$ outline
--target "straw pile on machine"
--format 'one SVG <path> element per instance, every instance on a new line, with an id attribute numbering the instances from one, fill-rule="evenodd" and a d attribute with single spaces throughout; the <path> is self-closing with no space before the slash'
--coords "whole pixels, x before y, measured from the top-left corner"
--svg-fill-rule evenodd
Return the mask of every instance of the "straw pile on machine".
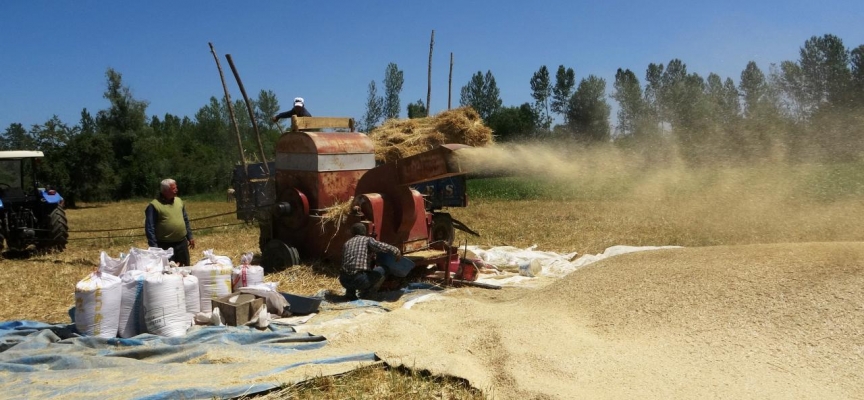
<path id="1" fill-rule="evenodd" d="M 492 130 L 483 123 L 482 119 L 474 109 L 469 107 L 464 107 L 448 110 L 431 117 L 412 119 L 392 119 L 387 121 L 381 126 L 371 131 L 369 135 L 375 145 L 375 153 L 376 161 L 380 163 L 390 162 L 426 151 L 430 150 L 442 144 L 463 144 L 473 146 L 485 146 L 493 143 Z"/>

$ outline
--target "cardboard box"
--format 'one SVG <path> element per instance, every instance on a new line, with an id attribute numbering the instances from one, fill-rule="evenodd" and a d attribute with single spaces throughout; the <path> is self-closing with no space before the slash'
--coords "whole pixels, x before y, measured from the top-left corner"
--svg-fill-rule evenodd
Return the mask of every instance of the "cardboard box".
<path id="1" fill-rule="evenodd" d="M 233 293 L 233 294 L 212 300 L 213 307 L 218 307 L 226 325 L 233 326 L 241 326 L 246 324 L 253 317 L 255 312 L 264 304 L 264 299 L 251 294 L 239 293 Z"/>

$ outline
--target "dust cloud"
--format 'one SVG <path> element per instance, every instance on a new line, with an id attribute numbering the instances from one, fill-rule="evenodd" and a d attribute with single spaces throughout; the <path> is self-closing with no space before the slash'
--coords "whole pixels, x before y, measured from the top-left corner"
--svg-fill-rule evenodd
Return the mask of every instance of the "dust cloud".
<path id="1" fill-rule="evenodd" d="M 621 236 L 647 238 L 654 234 L 656 244 L 700 245 L 855 240 L 864 240 L 864 204 L 859 200 L 864 193 L 864 180 L 857 162 L 788 162 L 782 157 L 769 157 L 753 162 L 732 162 L 691 163 L 672 150 L 659 157 L 652 153 L 614 146 L 583 146 L 567 143 L 505 143 L 482 148 L 465 149 L 458 152 L 460 162 L 475 177 L 507 177 L 518 182 L 543 183 L 533 186 L 543 191 L 536 198 L 556 201 L 562 211 L 579 203 L 592 205 L 593 218 L 607 221 L 604 230 L 614 227 Z"/>

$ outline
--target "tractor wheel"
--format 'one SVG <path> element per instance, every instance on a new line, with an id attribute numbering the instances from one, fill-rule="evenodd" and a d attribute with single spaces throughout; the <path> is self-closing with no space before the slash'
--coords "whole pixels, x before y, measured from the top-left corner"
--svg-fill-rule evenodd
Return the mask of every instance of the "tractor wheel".
<path id="1" fill-rule="evenodd" d="M 267 243 L 262 251 L 261 262 L 262 267 L 264 267 L 266 271 L 275 272 L 300 264 L 300 260 L 299 253 L 296 248 L 289 246 L 278 239 L 272 239 Z"/>
<path id="2" fill-rule="evenodd" d="M 68 226 L 65 209 L 61 207 L 58 207 L 53 210 L 49 216 L 49 232 L 44 241 L 42 241 L 39 247 L 44 250 L 51 250 L 61 252 L 64 250 L 68 241 Z"/>
<path id="3" fill-rule="evenodd" d="M 451 246 L 455 238 L 455 231 L 450 214 L 444 213 L 433 214 L 431 229 L 430 227 L 430 242 L 439 241 L 443 241 Z"/>

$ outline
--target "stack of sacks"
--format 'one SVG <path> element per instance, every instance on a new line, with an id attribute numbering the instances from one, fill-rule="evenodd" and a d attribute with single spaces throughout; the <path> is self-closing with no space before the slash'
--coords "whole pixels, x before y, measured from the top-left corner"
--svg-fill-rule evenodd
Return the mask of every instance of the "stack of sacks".
<path id="1" fill-rule="evenodd" d="M 130 252 L 126 268 L 120 276 L 122 283 L 122 289 L 119 336 L 123 338 L 130 338 L 142 333 L 147 333 L 145 318 L 144 293 L 145 285 L 148 274 L 160 274 L 164 271 L 169 259 L 173 254 L 173 249 L 164 250 L 159 248 L 150 248 L 146 249 L 132 248 Z"/>
<path id="2" fill-rule="evenodd" d="M 204 258 L 193 266 L 191 270 L 192 274 L 197 277 L 199 282 L 200 312 L 209 314 L 212 310 L 212 300 L 228 295 L 232 293 L 232 283 L 233 264 L 229 257 L 214 255 L 212 248 L 203 252 Z"/>

